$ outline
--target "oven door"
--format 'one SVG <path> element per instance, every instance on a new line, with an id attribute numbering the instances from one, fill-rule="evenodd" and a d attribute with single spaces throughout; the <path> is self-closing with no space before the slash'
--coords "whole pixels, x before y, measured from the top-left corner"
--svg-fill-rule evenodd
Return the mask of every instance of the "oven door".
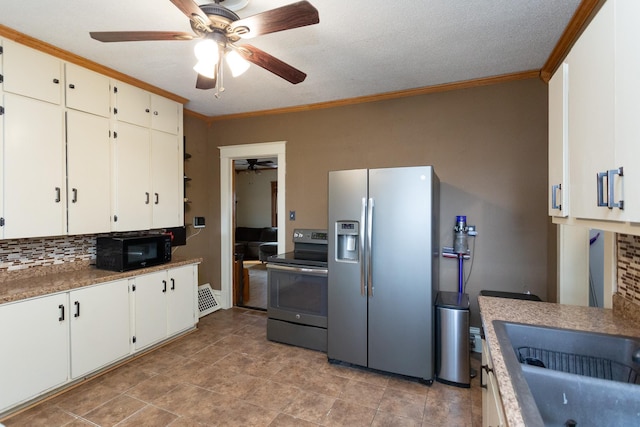
<path id="1" fill-rule="evenodd" d="M 267 264 L 268 274 L 268 287 L 267 310 L 269 318 L 295 323 L 323 328 L 327 328 L 327 276 L 328 270 L 324 268 L 312 267 L 302 267 L 274 264 Z"/>

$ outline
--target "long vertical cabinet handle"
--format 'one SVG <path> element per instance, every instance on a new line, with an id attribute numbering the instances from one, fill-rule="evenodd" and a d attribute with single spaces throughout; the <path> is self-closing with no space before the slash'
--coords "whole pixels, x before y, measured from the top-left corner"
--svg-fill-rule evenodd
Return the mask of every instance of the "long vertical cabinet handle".
<path id="1" fill-rule="evenodd" d="M 58 307 L 60 311 L 59 322 L 61 322 L 65 320 L 65 308 L 63 304 L 60 304 Z"/>
<path id="2" fill-rule="evenodd" d="M 608 205 L 607 201 L 605 201 L 604 192 L 604 178 L 607 176 L 607 172 L 598 172 L 597 175 L 597 206 L 600 207 L 607 207 Z"/>
<path id="3" fill-rule="evenodd" d="M 367 201 L 365 197 L 362 198 L 361 214 L 359 234 L 360 254 L 360 286 L 361 296 L 366 297 L 366 275 L 365 256 L 364 258 L 365 250 L 365 237 L 362 231 L 366 229 L 366 215 Z"/>
<path id="4" fill-rule="evenodd" d="M 608 188 L 608 209 L 618 208 L 622 210 L 624 209 L 624 201 L 625 200 L 621 199 L 617 202 L 615 202 L 615 192 L 614 185 L 615 181 L 614 176 L 619 175 L 620 177 L 624 177 L 623 168 L 622 166 L 617 169 L 608 170 L 607 174 Z"/>
<path id="5" fill-rule="evenodd" d="M 552 209 L 555 209 L 562 210 L 562 204 L 558 204 L 557 201 L 557 192 L 562 189 L 562 184 L 555 184 L 557 185 L 552 185 Z"/>
<path id="6" fill-rule="evenodd" d="M 76 308 L 76 313 L 75 311 L 74 317 L 80 317 L 80 305 L 79 301 L 75 301 L 74 304 Z"/>
<path id="7" fill-rule="evenodd" d="M 368 282 L 368 296 L 373 297 L 372 259 L 372 241 L 373 219 L 374 199 L 370 197 L 368 202 L 367 217 L 367 266 L 368 272 L 367 276 Z"/>

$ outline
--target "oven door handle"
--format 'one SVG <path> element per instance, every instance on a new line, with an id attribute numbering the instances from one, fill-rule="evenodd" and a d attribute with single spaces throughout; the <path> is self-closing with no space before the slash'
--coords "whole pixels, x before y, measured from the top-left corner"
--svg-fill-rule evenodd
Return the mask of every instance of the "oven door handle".
<path id="1" fill-rule="evenodd" d="M 293 272 L 323 276 L 328 276 L 328 269 L 324 268 L 295 267 L 275 264 L 268 264 L 266 268 L 270 269 L 282 271 Z"/>

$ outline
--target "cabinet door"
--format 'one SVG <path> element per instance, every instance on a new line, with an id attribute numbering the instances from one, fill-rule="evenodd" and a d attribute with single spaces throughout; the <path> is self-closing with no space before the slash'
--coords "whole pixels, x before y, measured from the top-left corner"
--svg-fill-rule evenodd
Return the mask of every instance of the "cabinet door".
<path id="1" fill-rule="evenodd" d="M 196 307 L 197 305 L 196 299 L 197 277 L 197 266 L 190 265 L 169 270 L 168 274 L 169 282 L 169 289 L 167 293 L 168 327 L 168 334 L 169 336 L 192 327 L 197 323 Z"/>
<path id="2" fill-rule="evenodd" d="M 158 228 L 182 226 L 183 196 L 183 178 L 180 174 L 180 160 L 178 138 L 173 134 L 152 130 L 151 135 L 151 181 L 153 190 L 152 199 L 152 228 Z"/>
<path id="3" fill-rule="evenodd" d="M 166 271 L 159 272 L 138 276 L 135 279 L 134 305 L 135 321 L 134 333 L 135 339 L 135 350 L 139 350 L 166 338 L 167 334 L 167 310 L 166 306 L 167 294 L 169 286 Z"/>
<path id="4" fill-rule="evenodd" d="M 486 341 L 482 340 L 482 393 L 482 413 L 483 427 L 497 427 L 506 425 L 504 412 L 495 376 L 493 373 L 493 366 Z"/>
<path id="5" fill-rule="evenodd" d="M 179 128 L 179 104 L 169 99 L 153 94 L 151 96 L 151 127 L 157 130 L 177 135 Z"/>
<path id="6" fill-rule="evenodd" d="M 66 229 L 65 162 L 64 132 L 63 128 L 64 116 L 60 106 L 21 96 L 5 93 L 5 102 L 4 175 L 4 238 L 20 238 L 65 235 Z"/>
<path id="7" fill-rule="evenodd" d="M 60 59 L 14 42 L 10 40 L 3 40 L 3 71 L 4 81 L 3 85 L 4 91 L 18 94 L 56 104 L 61 104 L 62 84 L 62 63 Z M 37 118 L 37 115 L 33 114 L 29 117 Z"/>
<path id="8" fill-rule="evenodd" d="M 88 234 L 109 232 L 111 227 L 111 173 L 109 127 L 109 119 L 77 111 L 69 110 L 67 114 L 67 162 L 68 184 L 68 234 Z"/>
<path id="9" fill-rule="evenodd" d="M 68 379 L 68 356 L 69 334 L 67 294 L 65 293 L 0 306 L 0 340 L 2 347 L 0 354 L 0 382 L 2 391 L 0 393 L 0 413 L 9 408 L 65 383 Z"/>
<path id="10" fill-rule="evenodd" d="M 568 90 L 569 86 L 568 77 L 568 64 L 564 62 L 549 81 L 549 125 L 549 142 L 548 157 L 549 191 L 548 210 L 550 216 L 566 217 L 569 213 L 569 206 L 568 187 L 569 183 L 568 174 L 569 170 L 568 157 Z"/>
<path id="11" fill-rule="evenodd" d="M 109 364 L 129 354 L 130 346 L 129 299 L 128 280 L 121 280 L 72 291 L 69 295 L 71 351 L 71 379 L 77 378 Z"/>
<path id="12" fill-rule="evenodd" d="M 613 168 L 624 166 L 624 175 L 622 179 L 616 177 L 614 190 L 616 195 L 621 195 L 617 199 L 624 198 L 624 210 L 614 209 L 613 215 L 618 214 L 623 221 L 640 222 L 640 195 L 638 191 L 640 187 L 640 123 L 638 111 L 640 111 L 640 50 L 637 42 L 639 33 L 638 28 L 638 18 L 640 14 L 640 2 L 633 0 L 625 0 L 615 2 L 616 35 L 615 39 L 616 65 L 615 73 L 616 91 L 616 125 L 615 162 Z"/>
<path id="13" fill-rule="evenodd" d="M 149 129 L 125 123 L 118 123 L 115 141 L 115 214 L 113 226 L 115 231 L 145 230 L 150 228 L 151 222 L 151 202 L 152 198 L 150 180 L 150 140 Z"/>
<path id="14" fill-rule="evenodd" d="M 616 168 L 614 154 L 614 108 L 615 90 L 614 67 L 615 69 L 613 2 L 606 2 L 575 44 L 567 58 L 569 66 L 569 110 L 568 115 L 569 135 L 570 193 L 571 215 L 578 218 L 609 219 L 612 212 L 606 207 L 598 207 L 598 174 Z M 603 197 L 606 202 L 606 191 L 603 191 Z"/>
<path id="15" fill-rule="evenodd" d="M 115 101 L 115 117 L 117 120 L 145 127 L 149 127 L 151 122 L 150 105 L 150 93 L 144 90 L 122 82 L 114 83 Z"/>
<path id="16" fill-rule="evenodd" d="M 110 117 L 110 79 L 100 74 L 73 64 L 66 63 L 65 68 L 66 86 L 65 84 L 66 104 L 67 107 L 97 115 L 104 117 Z"/>

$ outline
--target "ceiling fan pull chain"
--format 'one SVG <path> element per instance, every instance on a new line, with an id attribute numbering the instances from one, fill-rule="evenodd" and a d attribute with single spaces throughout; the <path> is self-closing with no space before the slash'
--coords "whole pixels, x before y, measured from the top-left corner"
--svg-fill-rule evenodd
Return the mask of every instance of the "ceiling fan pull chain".
<path id="1" fill-rule="evenodd" d="M 216 86 L 216 91 L 215 95 L 216 99 L 219 99 L 222 92 L 224 92 L 223 73 L 224 73 L 223 68 L 224 70 L 223 63 L 224 55 L 226 51 L 226 46 L 219 49 L 219 59 L 216 65 L 217 69 L 217 80 L 218 82 Z"/>

